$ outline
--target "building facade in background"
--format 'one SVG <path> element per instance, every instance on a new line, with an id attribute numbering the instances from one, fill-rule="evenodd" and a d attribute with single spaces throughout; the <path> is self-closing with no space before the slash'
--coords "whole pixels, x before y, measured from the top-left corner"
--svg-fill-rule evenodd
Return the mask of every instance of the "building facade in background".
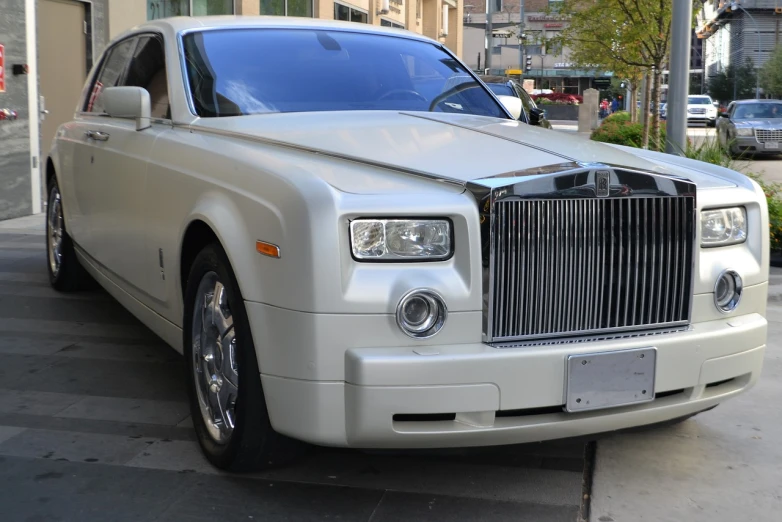
<path id="1" fill-rule="evenodd" d="M 729 2 L 718 0 L 706 0 L 697 20 L 696 37 L 702 40 L 702 54 L 707 77 L 723 70 L 730 65 L 743 65 L 748 58 L 758 70 L 764 65 L 777 45 L 781 44 L 782 26 L 782 0 L 745 0 L 737 2 Z"/>
<path id="2" fill-rule="evenodd" d="M 113 37 L 130 27 L 151 19 L 176 16 L 229 15 L 258 15 L 312 17 L 321 19 L 349 21 L 405 29 L 440 41 L 460 57 L 462 52 L 462 20 L 464 0 L 242 0 L 109 0 L 109 35 Z"/>
<path id="3" fill-rule="evenodd" d="M 108 42 L 126 30 L 148 20 L 173 16 L 228 15 L 267 15 L 296 16 L 343 20 L 376 25 L 402 28 L 439 40 L 459 56 L 462 52 L 462 32 L 463 0 L 108 0 L 2 0 L 0 11 L 0 42 L 3 65 L 0 87 L 0 110 L 7 109 L 15 118 L 0 118 L 0 220 L 42 212 L 46 195 L 43 180 L 49 148 L 58 125 L 71 119 L 88 73 Z"/>
<path id="4" fill-rule="evenodd" d="M 464 8 L 464 61 L 475 70 L 483 72 L 486 67 L 486 53 L 491 52 L 491 74 L 502 75 L 509 71 L 525 70 L 528 59 L 532 68 L 524 73 L 524 79 L 534 79 L 536 89 L 545 89 L 572 94 L 582 94 L 584 90 L 592 87 L 592 80 L 597 76 L 607 76 L 611 73 L 582 69 L 569 62 L 569 48 L 558 45 L 554 40 L 567 25 L 567 21 L 555 14 L 558 2 L 554 0 L 493 0 L 492 30 L 493 36 L 490 51 L 487 44 L 487 0 L 466 0 Z M 522 17 L 524 40 L 519 39 Z"/>

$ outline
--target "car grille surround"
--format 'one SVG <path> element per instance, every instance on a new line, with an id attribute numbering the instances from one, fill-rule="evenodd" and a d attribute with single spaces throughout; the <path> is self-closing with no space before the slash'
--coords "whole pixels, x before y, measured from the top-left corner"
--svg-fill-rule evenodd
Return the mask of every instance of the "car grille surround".
<path id="1" fill-rule="evenodd" d="M 758 142 L 762 143 L 769 142 L 782 142 L 782 129 L 758 129 L 754 129 L 755 136 Z"/>
<path id="2" fill-rule="evenodd" d="M 579 188 L 540 194 L 535 194 L 535 184 L 518 183 L 511 189 L 494 189 L 490 204 L 484 207 L 491 219 L 483 234 L 488 234 L 489 244 L 484 247 L 484 340 L 490 344 L 511 346 L 513 341 L 548 340 L 552 342 L 578 336 L 659 329 L 688 325 L 690 320 L 694 272 L 696 203 L 694 184 L 682 181 L 678 190 L 633 190 L 658 179 L 641 173 L 608 171 L 616 183 L 617 177 L 632 178 L 630 185 L 612 184 L 609 197 L 595 197 L 600 191 L 593 171 L 582 174 L 591 181 L 575 180 Z"/>

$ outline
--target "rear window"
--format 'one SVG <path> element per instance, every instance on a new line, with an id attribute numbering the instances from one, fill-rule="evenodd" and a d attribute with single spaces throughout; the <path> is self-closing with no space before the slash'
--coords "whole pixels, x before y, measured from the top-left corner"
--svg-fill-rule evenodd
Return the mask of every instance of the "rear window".
<path id="1" fill-rule="evenodd" d="M 491 91 L 493 91 L 496 95 L 517 96 L 513 89 L 509 86 L 505 84 L 488 83 L 487 85 Z"/>

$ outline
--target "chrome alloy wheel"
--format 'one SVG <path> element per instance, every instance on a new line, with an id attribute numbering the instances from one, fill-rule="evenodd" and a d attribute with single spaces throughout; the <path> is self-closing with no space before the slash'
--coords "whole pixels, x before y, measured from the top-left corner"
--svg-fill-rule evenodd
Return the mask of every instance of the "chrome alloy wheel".
<path id="1" fill-rule="evenodd" d="M 62 261 L 63 235 L 64 235 L 61 196 L 57 187 L 53 187 L 53 193 L 49 205 L 47 218 L 48 230 L 48 238 L 49 244 L 48 255 L 51 273 L 56 279 L 62 265 Z"/>
<path id="2" fill-rule="evenodd" d="M 202 278 L 197 291 L 193 311 L 192 334 L 193 378 L 201 412 L 208 432 L 213 440 L 220 444 L 228 443 L 235 427 L 235 409 L 238 392 L 238 365 L 235 332 L 226 289 L 215 272 L 208 272 Z"/>

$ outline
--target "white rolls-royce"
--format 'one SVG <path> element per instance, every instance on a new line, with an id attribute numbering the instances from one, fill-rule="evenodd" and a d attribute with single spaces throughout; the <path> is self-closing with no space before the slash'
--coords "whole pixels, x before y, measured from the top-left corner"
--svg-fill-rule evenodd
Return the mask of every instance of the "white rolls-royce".
<path id="1" fill-rule="evenodd" d="M 582 435 L 683 418 L 710 408 L 752 386 L 760 375 L 765 345 L 769 246 L 766 202 L 758 184 L 737 172 L 675 156 L 594 143 L 581 137 L 519 123 L 517 101 L 495 96 L 460 60 L 438 42 L 408 32 L 359 24 L 288 18 L 171 18 L 139 25 L 111 43 L 92 69 L 73 119 L 58 130 L 46 165 L 48 264 L 52 286 L 61 291 L 77 289 L 89 275 L 186 358 L 192 417 L 203 452 L 220 469 L 247 470 L 285 462 L 305 443 L 358 448 L 418 448 L 499 445 Z"/>

